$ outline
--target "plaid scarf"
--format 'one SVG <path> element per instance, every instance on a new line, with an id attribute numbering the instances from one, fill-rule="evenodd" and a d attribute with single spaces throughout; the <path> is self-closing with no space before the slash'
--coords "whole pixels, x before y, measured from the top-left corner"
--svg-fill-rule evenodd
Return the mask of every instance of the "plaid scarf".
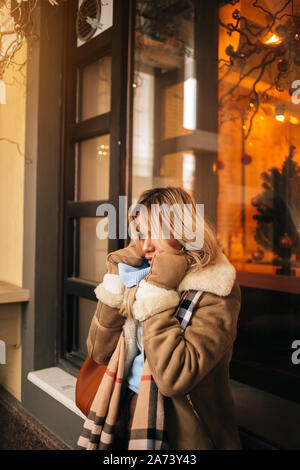
<path id="1" fill-rule="evenodd" d="M 77 443 L 77 450 L 109 450 L 113 446 L 114 430 L 118 415 L 122 388 L 125 356 L 125 341 L 123 333 L 121 333 L 118 343 L 108 365 L 91 406 L 90 411 L 85 421 Z M 130 450 L 163 450 L 168 449 L 168 438 L 166 424 L 164 397 L 157 388 L 144 353 L 144 364 L 141 378 L 141 382 L 131 427 L 128 448 Z M 187 327 L 196 304 L 203 291 L 189 290 L 181 301 L 175 313 L 180 323 L 182 331 Z"/>

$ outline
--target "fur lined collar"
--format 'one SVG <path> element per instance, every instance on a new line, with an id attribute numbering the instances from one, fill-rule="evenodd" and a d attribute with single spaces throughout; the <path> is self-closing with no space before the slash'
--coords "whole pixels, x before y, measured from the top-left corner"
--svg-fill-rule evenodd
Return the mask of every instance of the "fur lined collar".
<path id="1" fill-rule="evenodd" d="M 226 296 L 230 294 L 236 278 L 236 271 L 234 267 L 223 253 L 219 254 L 214 263 L 206 266 L 194 272 L 190 271 L 187 272 L 176 290 L 180 292 L 191 289 L 206 291 L 221 296 Z"/>

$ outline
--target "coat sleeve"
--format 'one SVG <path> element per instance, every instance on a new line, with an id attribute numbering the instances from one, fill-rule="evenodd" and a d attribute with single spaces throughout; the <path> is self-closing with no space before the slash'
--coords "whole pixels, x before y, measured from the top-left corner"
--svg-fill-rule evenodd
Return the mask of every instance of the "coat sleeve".
<path id="1" fill-rule="evenodd" d="M 86 342 L 88 354 L 96 362 L 103 365 L 107 365 L 116 347 L 126 318 L 120 315 L 118 308 L 113 308 L 106 305 L 100 300 L 98 300 L 97 307 L 91 322 L 88 335 Z"/>
<path id="2" fill-rule="evenodd" d="M 96 310 L 92 319 L 86 343 L 88 353 L 93 360 L 98 363 L 103 365 L 107 365 L 118 342 L 126 318 L 120 314 L 120 306 L 123 300 L 124 286 L 117 274 L 108 273 L 104 275 L 103 282 L 96 287 L 95 292 L 98 301 Z"/>
<path id="3" fill-rule="evenodd" d="M 183 333 L 179 322 L 174 315 L 174 308 L 168 308 L 149 316 L 143 320 L 143 330 L 142 339 L 147 359 L 155 381 L 162 394 L 169 397 L 190 392 L 218 363 L 226 352 L 232 346 L 236 336 L 237 321 L 241 303 L 241 294 L 239 285 L 236 281 L 229 295 L 223 297 L 207 292 L 203 293 L 193 314 L 190 324 Z"/>

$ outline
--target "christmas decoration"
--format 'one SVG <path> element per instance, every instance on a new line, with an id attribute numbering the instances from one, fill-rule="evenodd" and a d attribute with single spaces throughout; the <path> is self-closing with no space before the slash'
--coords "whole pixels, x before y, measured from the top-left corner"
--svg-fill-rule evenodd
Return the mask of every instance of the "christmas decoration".
<path id="1" fill-rule="evenodd" d="M 252 157 L 248 154 L 244 154 L 241 158 L 241 161 L 243 165 L 249 165 L 252 161 Z"/>
<path id="2" fill-rule="evenodd" d="M 251 199 L 251 203 L 256 209 L 258 213 L 253 216 L 253 219 L 257 221 L 257 225 L 254 237 L 258 244 L 270 251 L 273 251 L 277 256 L 273 263 L 282 267 L 276 270 L 276 274 L 295 275 L 295 270 L 291 270 L 291 254 L 299 252 L 300 244 L 300 235 L 298 229 L 300 221 L 300 166 L 293 159 L 296 148 L 290 145 L 290 151 L 283 164 L 281 170 L 277 168 L 273 167 L 267 172 L 263 172 L 261 176 L 264 181 L 262 184 L 264 191 L 258 195 Z"/>
<path id="3" fill-rule="evenodd" d="M 288 249 L 292 247 L 292 241 L 291 236 L 290 238 L 286 232 L 285 232 L 283 236 L 280 238 L 279 243 L 280 247 L 284 249 L 284 248 Z"/>
<path id="4" fill-rule="evenodd" d="M 288 62 L 284 59 L 279 59 L 279 61 L 277 63 L 277 67 L 280 72 L 286 72 L 288 68 Z"/>
<path id="5" fill-rule="evenodd" d="M 253 260 L 256 261 L 261 261 L 263 259 L 264 255 L 264 251 L 262 249 L 258 248 L 257 249 L 257 250 L 251 254 Z"/>
<path id="6" fill-rule="evenodd" d="M 217 168 L 218 170 L 222 170 L 223 169 L 225 165 L 223 161 L 221 160 L 217 160 Z"/>
<path id="7" fill-rule="evenodd" d="M 232 45 L 229 45 L 226 49 L 225 51 L 228 56 L 231 57 L 235 57 L 236 55 L 236 51 L 235 53 L 234 49 Z"/>
<path id="8" fill-rule="evenodd" d="M 229 44 L 225 49 L 225 56 L 221 56 L 219 63 L 219 87 L 220 93 L 219 104 L 220 114 L 219 121 L 220 125 L 226 121 L 240 119 L 242 113 L 245 109 L 245 99 L 252 100 L 253 106 L 248 109 L 248 116 L 243 125 L 245 126 L 244 139 L 247 140 L 251 132 L 254 118 L 267 98 L 267 94 L 272 90 L 282 93 L 286 90 L 290 90 L 291 82 L 298 77 L 300 62 L 300 18 L 297 13 L 293 0 L 289 0 L 276 4 L 264 2 L 264 7 L 257 1 L 251 2 L 251 20 L 242 14 L 238 7 L 240 2 L 236 0 L 221 1 L 221 12 L 219 22 L 221 29 L 220 35 L 223 39 L 225 30 L 229 38 L 233 38 L 235 46 Z M 232 72 L 232 81 L 229 86 L 223 86 L 228 76 Z M 248 93 L 246 83 L 251 79 L 253 84 Z M 232 115 L 229 111 L 229 106 L 233 106 Z M 268 84 L 264 81 L 267 74 Z M 255 16 L 261 20 L 255 22 Z M 265 18 L 262 22 L 262 11 Z M 229 13 L 232 18 L 227 18 Z M 296 90 L 291 90 L 291 94 Z M 243 93 L 239 90 L 243 89 Z"/>

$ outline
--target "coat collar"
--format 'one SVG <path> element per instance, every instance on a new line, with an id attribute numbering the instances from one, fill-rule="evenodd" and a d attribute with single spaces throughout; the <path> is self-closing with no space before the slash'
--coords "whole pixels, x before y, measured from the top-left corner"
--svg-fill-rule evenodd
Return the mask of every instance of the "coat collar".
<path id="1" fill-rule="evenodd" d="M 223 253 L 220 253 L 213 264 L 210 264 L 198 270 L 194 271 L 189 270 L 185 275 L 178 287 L 176 291 L 180 292 L 191 289 L 196 290 L 200 290 L 212 293 L 221 296 L 226 296 L 230 294 L 236 278 L 236 271 L 234 267 Z"/>

